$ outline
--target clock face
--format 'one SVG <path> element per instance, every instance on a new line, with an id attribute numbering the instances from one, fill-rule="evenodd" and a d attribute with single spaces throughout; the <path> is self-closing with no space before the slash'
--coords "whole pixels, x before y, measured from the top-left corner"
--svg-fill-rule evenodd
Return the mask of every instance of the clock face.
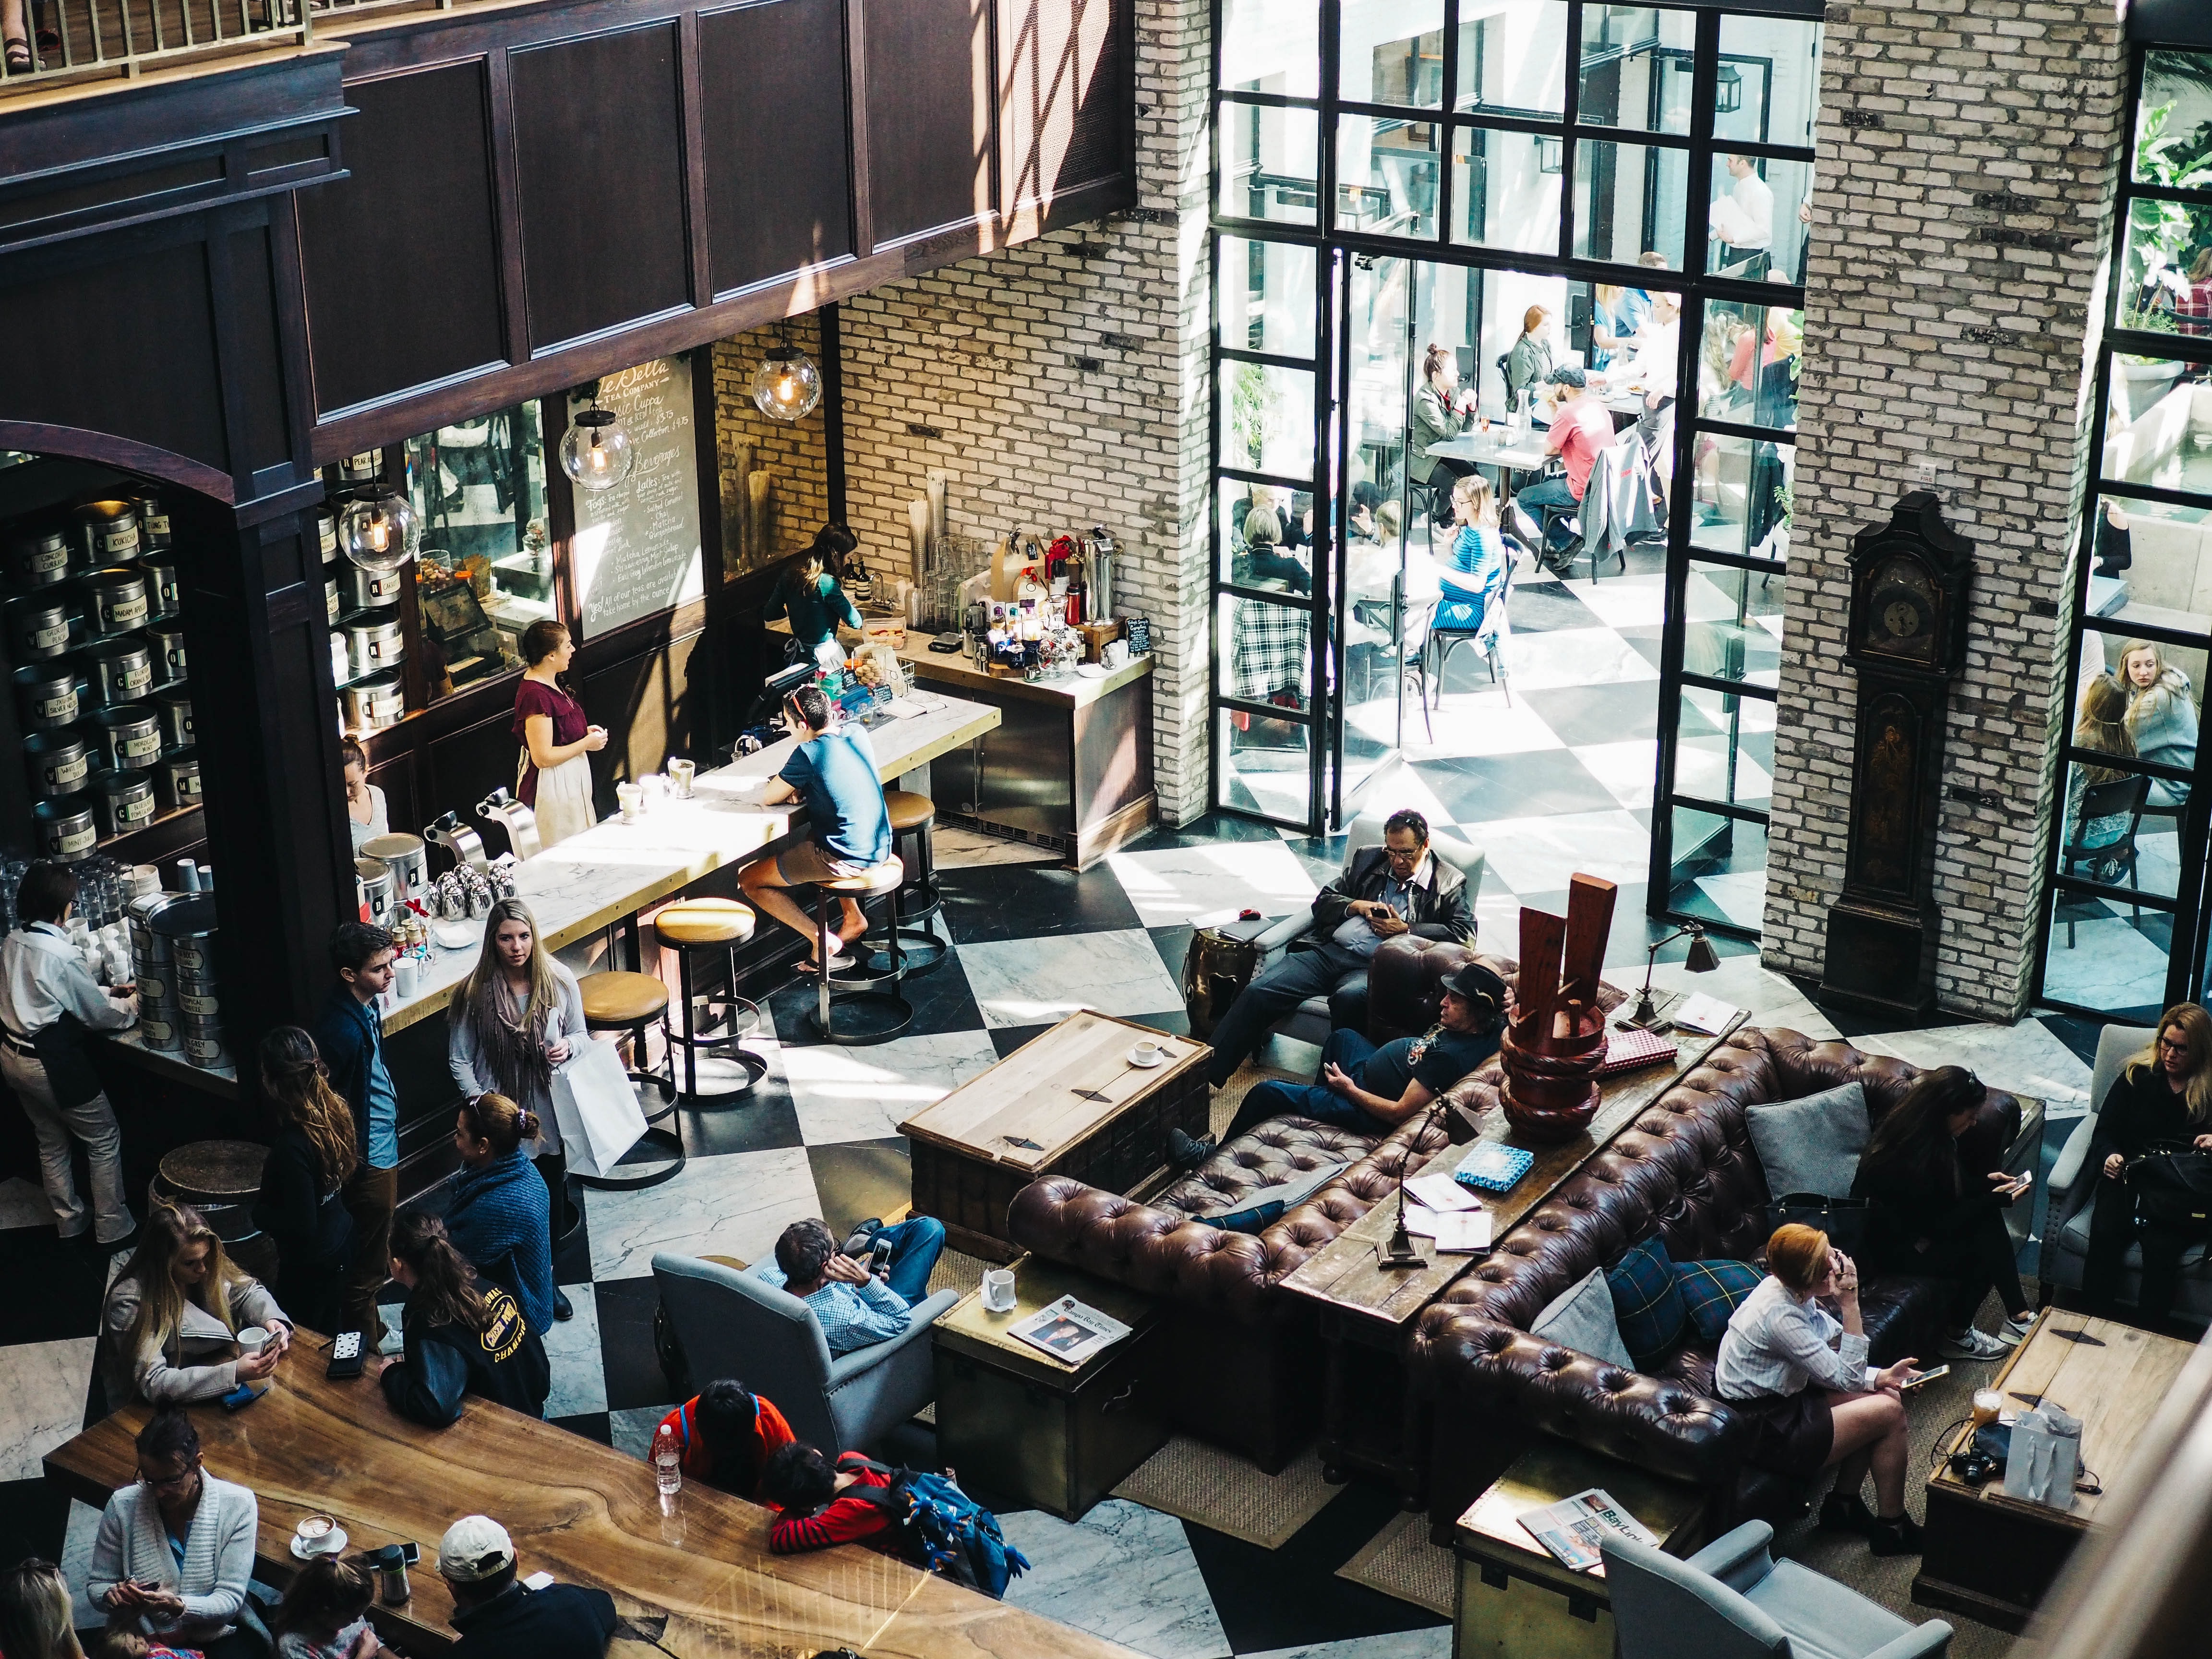
<path id="1" fill-rule="evenodd" d="M 1909 556 L 1897 556 L 1881 562 L 1869 574 L 1864 591 L 1868 594 L 1861 631 L 1861 648 L 1869 652 L 1909 659 L 1933 662 L 1939 650 L 1935 628 L 1937 596 L 1924 565 Z"/>

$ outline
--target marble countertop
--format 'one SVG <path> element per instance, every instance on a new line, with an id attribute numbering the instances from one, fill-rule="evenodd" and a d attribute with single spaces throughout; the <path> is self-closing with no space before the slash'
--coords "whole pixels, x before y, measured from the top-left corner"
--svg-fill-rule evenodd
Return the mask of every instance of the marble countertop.
<path id="1" fill-rule="evenodd" d="M 632 823 L 614 816 L 520 866 L 515 892 L 532 907 L 548 948 L 558 950 L 680 890 L 726 864 L 745 860 L 793 834 L 793 809 L 764 807 L 760 799 L 796 744 L 789 738 L 722 768 L 697 775 L 692 800 L 664 799 Z M 911 718 L 894 719 L 868 733 L 882 781 L 889 781 L 976 738 L 1001 723 L 997 709 L 927 691 L 909 700 L 921 711 Z M 432 960 L 410 996 L 387 995 L 383 1015 L 387 1035 L 441 1012 L 480 954 L 480 922 L 471 942 L 457 951 L 433 946 Z"/>

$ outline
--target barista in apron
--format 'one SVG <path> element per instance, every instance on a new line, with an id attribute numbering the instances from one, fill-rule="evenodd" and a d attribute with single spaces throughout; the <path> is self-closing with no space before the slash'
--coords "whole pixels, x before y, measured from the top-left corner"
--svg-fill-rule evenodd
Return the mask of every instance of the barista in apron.
<path id="1" fill-rule="evenodd" d="M 82 1047 L 87 1030 L 121 1030 L 137 1018 L 130 987 L 104 992 L 85 967 L 65 928 L 79 883 L 67 865 L 42 860 L 31 866 L 20 884 L 16 905 L 21 926 L 0 945 L 0 1073 L 31 1120 L 39 1145 L 45 1190 L 64 1238 L 82 1236 L 88 1224 L 71 1174 L 72 1135 L 85 1141 L 92 1173 L 94 1240 L 102 1246 L 119 1245 L 137 1226 L 124 1199 L 118 1122 Z"/>
<path id="2" fill-rule="evenodd" d="M 857 549 L 857 538 L 843 526 L 828 525 L 817 532 L 814 542 L 783 574 L 761 613 L 765 620 L 788 619 L 793 638 L 787 661 L 811 658 L 822 671 L 842 667 L 846 653 L 836 632 L 841 624 L 857 629 L 863 626 L 862 617 L 842 586 L 837 571 L 841 561 Z"/>
<path id="3" fill-rule="evenodd" d="M 592 827 L 597 822 L 589 753 L 605 748 L 608 735 L 605 728 L 588 724 L 580 705 L 559 685 L 556 677 L 567 669 L 575 648 L 564 625 L 550 620 L 532 623 L 522 635 L 521 647 L 527 666 L 518 690 L 513 729 L 521 745 L 516 795 L 535 812 L 541 843 L 547 848 Z"/>

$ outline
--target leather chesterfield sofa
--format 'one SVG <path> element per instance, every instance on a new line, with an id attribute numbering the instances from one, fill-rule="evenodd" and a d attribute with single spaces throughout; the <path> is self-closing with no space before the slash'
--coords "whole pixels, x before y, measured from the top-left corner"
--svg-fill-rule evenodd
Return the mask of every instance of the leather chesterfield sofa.
<path id="1" fill-rule="evenodd" d="M 1748 1135 L 1747 1106 L 1797 1098 L 1856 1079 L 1875 1124 L 1899 1102 L 1920 1068 L 1786 1030 L 1745 1028 L 1720 1045 L 1528 1216 L 1480 1265 L 1423 1312 L 1411 1336 L 1407 1362 L 1416 1387 L 1436 1403 L 1430 1495 L 1432 1537 L 1448 1541 L 1451 1523 L 1531 1434 L 1546 1431 L 1639 1466 L 1715 1489 L 1721 1498 L 1713 1522 L 1722 1529 L 1746 1518 L 1789 1516 L 1803 1501 L 1801 1491 L 1741 1462 L 1750 1425 L 1714 1394 L 1715 1350 L 1692 1336 L 1646 1374 L 1626 1371 L 1528 1334 L 1528 1327 L 1556 1296 L 1656 1233 L 1675 1261 L 1757 1258 L 1764 1250 L 1768 1188 Z M 1862 1282 L 1862 1311 L 1875 1363 L 1935 1352 L 1946 1299 L 1937 1280 L 1871 1274 Z M 1991 1090 L 1960 1148 L 1966 1169 L 2000 1168 L 2020 1127 L 2021 1106 L 2012 1096 Z M 1489 1086 L 1478 1076 L 1469 1091 L 1480 1097 Z"/>
<path id="2" fill-rule="evenodd" d="M 1278 1117 L 1218 1149 L 1206 1164 L 1143 1203 L 1065 1177 L 1046 1177 L 1022 1190 L 1009 1208 L 1009 1237 L 1021 1248 L 1159 1298 L 1176 1362 L 1165 1407 L 1178 1429 L 1241 1451 L 1273 1473 L 1319 1427 L 1325 1356 L 1310 1310 L 1276 1287 L 1309 1257 L 1395 1193 L 1401 1166 L 1409 1157 L 1417 1164 L 1449 1141 L 1472 1139 L 1475 1120 L 1462 1109 L 1416 1117 L 1385 1138 L 1365 1135 L 1299 1116 Z M 1450 943 L 1405 937 L 1382 945 L 1370 963 L 1369 1036 L 1378 1043 L 1424 1030 L 1436 1018 L 1443 978 L 1473 955 L 1513 983 L 1517 964 Z M 1226 1231 L 1194 1219 L 1237 1210 L 1249 1194 L 1349 1158 L 1351 1166 L 1257 1235 Z M 1495 1060 L 1445 1095 L 1455 1108 L 1496 1098 Z M 1607 1006 L 1618 1006 L 1621 994 L 1606 987 Z"/>

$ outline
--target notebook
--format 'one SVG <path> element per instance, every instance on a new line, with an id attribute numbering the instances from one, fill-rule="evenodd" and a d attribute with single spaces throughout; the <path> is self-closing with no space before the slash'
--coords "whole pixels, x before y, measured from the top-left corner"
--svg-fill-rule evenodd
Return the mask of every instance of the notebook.
<path id="1" fill-rule="evenodd" d="M 1464 1158 L 1455 1176 L 1460 1183 L 1480 1190 L 1501 1193 L 1510 1190 L 1534 1164 L 1534 1153 L 1524 1149 L 1508 1146 L 1495 1141 L 1479 1141 Z"/>
<path id="2" fill-rule="evenodd" d="M 1596 1074 L 1602 1078 L 1665 1060 L 1671 1060 L 1677 1057 L 1677 1047 L 1673 1040 L 1653 1032 L 1632 1029 L 1615 1028 L 1608 1031 L 1607 1052 Z"/>

